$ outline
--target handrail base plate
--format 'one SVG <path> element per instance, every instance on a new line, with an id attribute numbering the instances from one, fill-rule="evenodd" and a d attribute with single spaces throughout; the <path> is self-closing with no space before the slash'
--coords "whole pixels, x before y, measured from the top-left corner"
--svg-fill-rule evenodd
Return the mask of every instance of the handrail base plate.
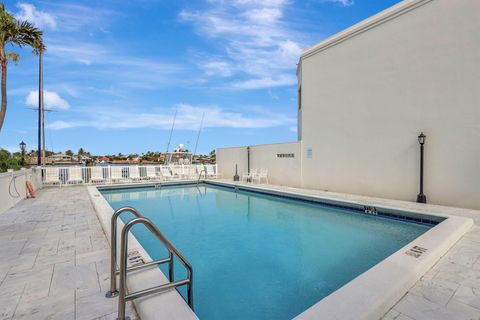
<path id="1" fill-rule="evenodd" d="M 106 292 L 105 297 L 108 298 L 113 298 L 118 296 L 119 295 L 119 291 L 117 289 L 116 291 L 112 291 L 114 292 L 110 291 Z"/>

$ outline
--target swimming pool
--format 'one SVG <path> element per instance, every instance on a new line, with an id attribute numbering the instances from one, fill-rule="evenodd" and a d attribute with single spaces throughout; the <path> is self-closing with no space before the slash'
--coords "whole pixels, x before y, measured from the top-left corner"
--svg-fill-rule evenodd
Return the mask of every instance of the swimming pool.
<path id="1" fill-rule="evenodd" d="M 153 187 L 101 191 L 113 209 L 128 205 L 135 207 L 145 216 L 153 221 L 190 262 L 195 270 L 194 291 L 195 311 L 200 319 L 290 319 L 353 279 L 430 229 L 432 225 L 400 221 L 379 216 L 366 215 L 357 211 L 240 190 L 202 184 L 198 187 L 193 185 L 163 187 L 157 190 Z M 155 239 L 141 227 L 135 227 L 133 233 L 153 259 L 165 256 Z M 184 276 L 184 271 L 177 262 L 176 277 Z M 122 216 L 124 222 L 132 217 Z"/>

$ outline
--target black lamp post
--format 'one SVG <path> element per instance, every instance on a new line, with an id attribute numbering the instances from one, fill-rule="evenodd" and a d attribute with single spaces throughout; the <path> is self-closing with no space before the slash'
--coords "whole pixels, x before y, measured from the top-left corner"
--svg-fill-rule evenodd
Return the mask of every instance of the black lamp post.
<path id="1" fill-rule="evenodd" d="M 25 160 L 25 155 L 26 145 L 23 141 L 18 145 L 20 146 L 21 154 L 21 165 L 24 166 Z"/>
<path id="2" fill-rule="evenodd" d="M 426 136 L 422 131 L 421 133 L 418 137 L 418 141 L 420 145 L 420 192 L 417 196 L 417 202 L 420 203 L 426 203 L 426 197 L 423 193 L 423 178 L 424 172 L 423 168 L 424 166 L 424 146 L 426 138 Z"/>

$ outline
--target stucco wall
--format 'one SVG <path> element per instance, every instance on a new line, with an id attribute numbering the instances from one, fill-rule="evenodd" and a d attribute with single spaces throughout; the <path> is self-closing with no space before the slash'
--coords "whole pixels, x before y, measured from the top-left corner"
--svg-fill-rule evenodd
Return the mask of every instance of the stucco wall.
<path id="1" fill-rule="evenodd" d="M 28 169 L 12 172 L 0 173 L 0 214 L 12 207 L 23 199 L 27 198 L 26 180 L 31 182 L 35 190 L 41 189 L 41 170 Z"/>
<path id="2" fill-rule="evenodd" d="M 439 204 L 480 209 L 480 18 L 480 0 L 433 0 L 421 6 L 315 54 L 302 59 L 302 120 L 304 187 L 414 201 L 418 192 L 419 152 L 417 137 L 422 130 L 427 135 L 425 167 L 425 191 L 428 202 Z M 305 156 L 310 148 L 312 157 Z"/>
<path id="3" fill-rule="evenodd" d="M 250 153 L 250 168 L 268 168 L 269 183 L 278 185 L 301 186 L 301 142 L 286 143 L 251 146 Z M 238 173 L 241 178 L 243 172 L 247 172 L 247 147 L 219 148 L 216 152 L 218 169 L 223 178 L 232 179 L 235 173 L 235 164 L 238 164 Z M 281 157 L 277 157 L 277 154 L 290 154 L 294 154 L 294 158 Z"/>

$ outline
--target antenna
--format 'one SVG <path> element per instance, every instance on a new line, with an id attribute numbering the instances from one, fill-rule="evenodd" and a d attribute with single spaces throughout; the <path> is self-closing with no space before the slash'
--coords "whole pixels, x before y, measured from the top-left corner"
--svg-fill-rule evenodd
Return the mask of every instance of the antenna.
<path id="1" fill-rule="evenodd" d="M 196 153 L 199 140 L 200 134 L 202 129 L 205 113 L 206 112 L 203 112 L 201 121 L 198 133 L 196 142 L 194 152 L 192 156 L 192 164 L 193 162 L 193 157 L 194 157 Z"/>
<path id="2" fill-rule="evenodd" d="M 170 133 L 170 136 L 168 142 L 166 151 L 165 156 L 164 164 L 167 164 L 167 156 L 169 149 L 173 132 L 176 119 L 178 109 L 176 108 L 175 107 L 175 112 L 174 116 Z"/>

